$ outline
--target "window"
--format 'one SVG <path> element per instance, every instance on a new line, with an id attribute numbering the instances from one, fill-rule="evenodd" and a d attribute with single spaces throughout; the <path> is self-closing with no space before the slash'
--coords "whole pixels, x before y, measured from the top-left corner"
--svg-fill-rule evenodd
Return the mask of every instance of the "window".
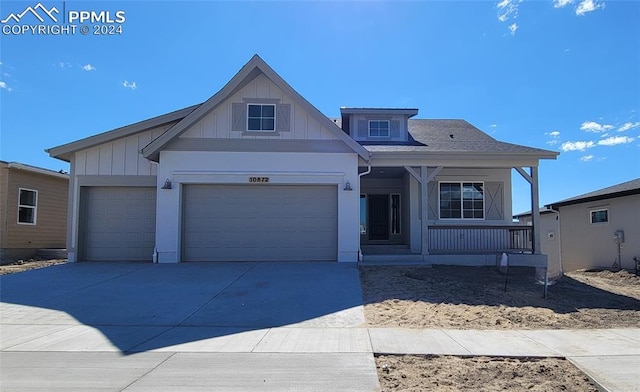
<path id="1" fill-rule="evenodd" d="M 400 202 L 401 204 L 400 198 L 400 194 L 391 194 L 391 234 L 401 234 L 401 223 Z"/>
<path id="2" fill-rule="evenodd" d="M 271 104 L 248 104 L 248 114 L 247 129 L 250 131 L 275 131 L 275 105 Z"/>
<path id="3" fill-rule="evenodd" d="M 389 120 L 369 120 L 369 137 L 389 137 L 390 134 L 389 129 Z"/>
<path id="4" fill-rule="evenodd" d="M 439 198 L 440 202 L 439 209 L 441 219 L 484 219 L 484 184 L 481 182 L 465 182 L 459 183 L 455 182 L 443 182 L 439 184 Z"/>
<path id="5" fill-rule="evenodd" d="M 364 236 L 367 232 L 367 208 L 366 195 L 362 194 L 360 196 L 360 234 Z"/>
<path id="6" fill-rule="evenodd" d="M 18 224 L 26 224 L 35 225 L 36 223 L 37 195 L 37 191 L 27 189 L 19 188 L 18 213 Z"/>
<path id="7" fill-rule="evenodd" d="M 608 209 L 596 209 L 590 211 L 590 224 L 606 223 L 609 221 L 608 218 Z"/>

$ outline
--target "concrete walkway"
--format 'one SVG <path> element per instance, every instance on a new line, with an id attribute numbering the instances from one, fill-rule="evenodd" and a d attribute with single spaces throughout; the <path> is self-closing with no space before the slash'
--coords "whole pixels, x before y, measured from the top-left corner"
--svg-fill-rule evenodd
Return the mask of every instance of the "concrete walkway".
<path id="1" fill-rule="evenodd" d="M 0 331 L 2 350 L 0 377 L 2 390 L 52 389 L 69 390 L 95 389 L 127 391 L 168 390 L 208 390 L 214 384 L 218 390 L 324 390 L 329 386 L 335 390 L 375 391 L 378 387 L 373 353 L 388 354 L 418 354 L 521 357 L 566 357 L 596 382 L 605 391 L 640 391 L 638 372 L 640 361 L 640 329 L 506 331 L 373 328 L 282 327 L 257 330 L 228 329 L 217 331 L 201 327 L 174 327 L 162 332 L 126 326 L 131 345 L 124 353 L 98 330 L 84 326 L 39 325 L 37 329 L 17 325 L 2 325 Z M 327 375 L 331 376 L 331 383 L 327 385 Z M 187 343 L 173 344 L 177 340 Z"/>

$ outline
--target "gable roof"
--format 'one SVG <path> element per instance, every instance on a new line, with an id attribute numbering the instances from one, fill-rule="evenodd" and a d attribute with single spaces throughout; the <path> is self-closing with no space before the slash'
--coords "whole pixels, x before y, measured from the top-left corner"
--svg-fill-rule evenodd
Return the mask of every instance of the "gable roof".
<path id="1" fill-rule="evenodd" d="M 165 114 L 99 134 L 76 141 L 44 150 L 52 157 L 69 162 L 73 152 L 93 147 L 105 143 L 146 131 L 153 128 L 181 120 L 198 107 L 201 105 L 199 104 Z"/>
<path id="2" fill-rule="evenodd" d="M 357 153 L 364 159 L 368 160 L 370 155 L 368 151 L 341 130 L 336 124 L 323 114 L 298 93 L 256 54 L 240 70 L 220 91 L 203 103 L 163 134 L 141 150 L 142 154 L 145 158 L 157 161 L 160 150 L 212 111 L 230 97 L 262 73 L 290 97 L 316 120 Z"/>
<path id="3" fill-rule="evenodd" d="M 9 169 L 13 169 L 26 171 L 30 172 L 54 177 L 69 180 L 69 174 L 62 170 L 56 171 L 44 168 L 22 163 L 18 162 L 8 162 L 0 160 L 0 165 Z"/>
<path id="4" fill-rule="evenodd" d="M 609 199 L 631 195 L 640 194 L 640 178 L 636 179 L 598 190 L 550 204 L 545 205 L 556 210 L 559 207 L 575 204 Z"/>

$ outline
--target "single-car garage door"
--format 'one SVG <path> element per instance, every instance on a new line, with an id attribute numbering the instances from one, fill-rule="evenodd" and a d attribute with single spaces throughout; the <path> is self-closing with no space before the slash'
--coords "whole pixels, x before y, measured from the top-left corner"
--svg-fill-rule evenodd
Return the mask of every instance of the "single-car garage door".
<path id="1" fill-rule="evenodd" d="M 337 260 L 337 186 L 223 185 L 185 185 L 183 199 L 183 261 L 242 261 Z"/>
<path id="2" fill-rule="evenodd" d="M 81 233 L 80 237 L 82 253 L 81 260 L 94 261 L 151 261 L 155 242 L 156 189 L 151 187 L 83 187 L 81 195 L 82 206 L 81 211 Z"/>

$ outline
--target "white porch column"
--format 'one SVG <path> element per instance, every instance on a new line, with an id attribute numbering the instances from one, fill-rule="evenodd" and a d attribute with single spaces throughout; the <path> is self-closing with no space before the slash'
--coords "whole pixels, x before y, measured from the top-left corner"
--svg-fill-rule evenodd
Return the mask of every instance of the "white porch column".
<path id="1" fill-rule="evenodd" d="M 532 249 L 534 254 L 541 254 L 540 220 L 539 203 L 538 169 L 535 165 L 530 168 L 530 173 L 527 173 L 523 168 L 515 167 L 516 171 L 530 184 L 531 194 L 531 205 L 532 227 Z"/>
<path id="2" fill-rule="evenodd" d="M 538 171 L 538 167 L 531 166 L 531 208 L 532 214 L 533 236 L 533 254 L 541 254 L 540 220 L 539 201 L 539 190 Z"/>
<path id="3" fill-rule="evenodd" d="M 427 166 L 421 166 L 420 175 L 420 182 L 421 224 L 422 242 L 421 250 L 422 255 L 429 255 L 428 238 L 428 175 Z"/>

